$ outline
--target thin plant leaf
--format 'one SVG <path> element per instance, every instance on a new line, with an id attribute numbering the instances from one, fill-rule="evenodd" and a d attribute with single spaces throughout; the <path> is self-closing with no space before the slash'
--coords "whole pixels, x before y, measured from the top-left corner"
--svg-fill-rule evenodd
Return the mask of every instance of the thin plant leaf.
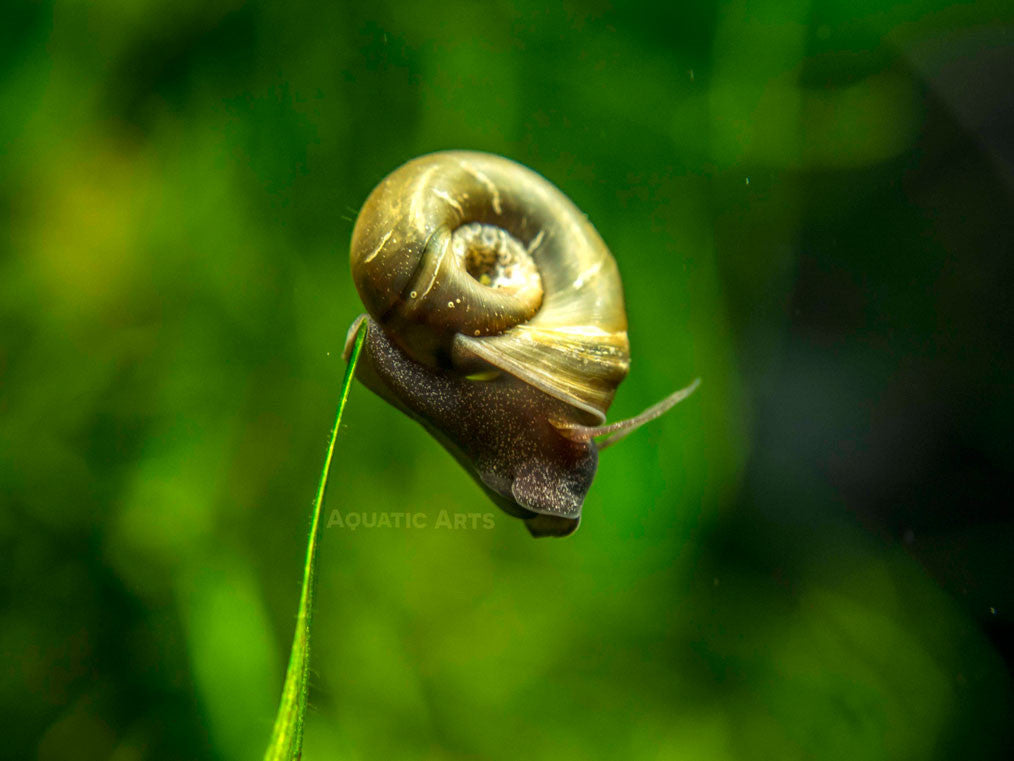
<path id="1" fill-rule="evenodd" d="M 341 419 L 348 396 L 354 372 L 365 336 L 365 329 L 363 325 L 358 330 L 345 373 L 337 412 L 313 507 L 296 627 L 280 702 L 268 748 L 265 754 L 265 761 L 292 761 L 301 758 L 304 722 L 309 684 L 310 641 L 320 516 Z"/>

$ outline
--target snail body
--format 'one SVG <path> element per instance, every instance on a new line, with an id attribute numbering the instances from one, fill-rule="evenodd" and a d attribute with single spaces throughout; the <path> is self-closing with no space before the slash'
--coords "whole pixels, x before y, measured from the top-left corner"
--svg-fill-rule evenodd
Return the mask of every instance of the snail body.
<path id="1" fill-rule="evenodd" d="M 351 253 L 352 276 L 367 311 L 351 327 L 346 349 L 364 321 L 366 337 L 356 375 L 367 387 L 421 423 L 465 467 L 499 507 L 524 520 L 533 535 L 567 535 L 578 527 L 582 503 L 596 471 L 599 446 L 594 437 L 609 433 L 624 433 L 665 410 L 657 409 L 622 424 L 602 425 L 617 388 L 629 370 L 629 347 L 621 282 L 615 261 L 598 233 L 570 200 L 540 175 L 503 157 L 455 150 L 410 160 L 382 181 L 365 202 L 353 230 Z"/>

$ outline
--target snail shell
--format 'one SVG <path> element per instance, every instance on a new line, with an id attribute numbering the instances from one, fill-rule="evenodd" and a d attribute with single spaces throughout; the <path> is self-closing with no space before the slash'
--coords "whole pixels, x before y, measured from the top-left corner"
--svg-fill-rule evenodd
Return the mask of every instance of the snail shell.
<path id="1" fill-rule="evenodd" d="M 433 367 L 476 368 L 483 362 L 514 375 L 583 412 L 589 421 L 603 421 L 616 389 L 629 370 L 629 347 L 622 289 L 616 264 L 600 236 L 576 206 L 547 180 L 527 168 L 499 156 L 470 152 L 444 152 L 417 158 L 392 173 L 371 193 L 360 213 L 353 232 L 351 254 L 352 276 L 368 313 L 415 359 Z M 475 253 L 492 249 L 500 254 L 501 270 L 470 275 L 488 261 Z M 516 274 L 529 268 L 538 272 L 535 278 Z"/>
<path id="2" fill-rule="evenodd" d="M 352 235 L 351 266 L 354 282 L 368 313 L 353 323 L 346 348 L 364 320 L 367 333 L 357 375 L 366 386 L 423 424 L 461 463 L 501 508 L 525 520 L 533 535 L 565 535 L 577 528 L 582 504 L 596 470 L 598 447 L 592 437 L 617 428 L 599 427 L 630 364 L 622 288 L 616 264 L 598 233 L 572 202 L 542 176 L 504 157 L 454 150 L 420 157 L 395 170 L 373 190 L 360 212 Z"/>

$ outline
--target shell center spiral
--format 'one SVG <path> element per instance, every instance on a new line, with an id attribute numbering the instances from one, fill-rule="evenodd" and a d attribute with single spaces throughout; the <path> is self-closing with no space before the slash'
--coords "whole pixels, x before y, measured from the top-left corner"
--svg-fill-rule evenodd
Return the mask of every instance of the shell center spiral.
<path id="1" fill-rule="evenodd" d="M 453 232 L 451 242 L 452 252 L 468 274 L 481 285 L 510 293 L 524 300 L 530 298 L 535 301 L 541 300 L 542 290 L 541 278 L 533 258 L 522 242 L 501 227 L 472 221 L 459 227 Z"/>

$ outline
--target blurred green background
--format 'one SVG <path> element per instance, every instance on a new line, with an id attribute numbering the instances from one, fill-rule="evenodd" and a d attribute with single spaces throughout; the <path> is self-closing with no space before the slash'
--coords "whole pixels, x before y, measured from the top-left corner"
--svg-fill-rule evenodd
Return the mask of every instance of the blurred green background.
<path id="1" fill-rule="evenodd" d="M 120 3 L 5 2 L 0 18 L 0 707 L 5 728 L 0 757 L 24 759 L 259 759 L 270 730 L 292 633 L 310 505 L 343 370 L 343 335 L 360 307 L 348 274 L 347 245 L 358 206 L 382 176 L 415 155 L 460 147 L 506 154 L 549 177 L 587 213 L 617 257 L 627 294 L 633 362 L 611 416 L 627 417 L 700 375 L 703 388 L 679 408 L 604 455 L 575 537 L 538 541 L 488 503 L 472 481 L 423 430 L 356 385 L 336 455 L 327 511 L 423 511 L 434 517 L 427 529 L 326 530 L 323 535 L 305 759 L 998 759 L 1012 752 L 1010 663 L 1014 647 L 1014 589 L 1011 582 L 1012 338 L 1014 8 L 1010 2 L 783 0 L 687 4 L 530 3 Z M 439 510 L 494 514 L 494 529 L 436 530 Z"/>

